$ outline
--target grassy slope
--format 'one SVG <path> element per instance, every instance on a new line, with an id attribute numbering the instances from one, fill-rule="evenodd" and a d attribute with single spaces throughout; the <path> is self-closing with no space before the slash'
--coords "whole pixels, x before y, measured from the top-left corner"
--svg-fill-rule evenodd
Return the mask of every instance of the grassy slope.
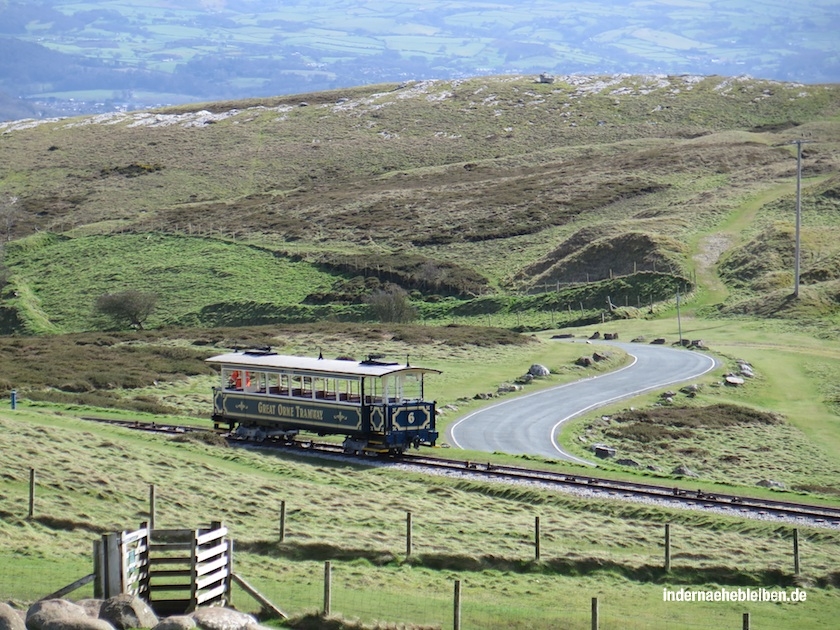
<path id="1" fill-rule="evenodd" d="M 126 282 L 151 283 L 157 275 L 200 265 L 206 236 L 233 238 L 299 254 L 357 256 L 415 254 L 460 265 L 484 275 L 495 290 L 618 274 L 653 266 L 685 274 L 692 268 L 692 252 L 680 246 L 717 231 L 747 198 L 760 199 L 792 181 L 794 162 L 787 142 L 799 136 L 820 139 L 807 147 L 806 176 L 836 172 L 839 130 L 833 86 L 806 86 L 741 79 L 678 77 L 578 77 L 571 83 L 535 84 L 530 77 L 487 77 L 473 80 L 372 87 L 257 101 L 178 108 L 157 116 L 147 113 L 46 123 L 25 130 L 6 125 L 0 139 L 8 159 L 0 169 L 0 186 L 9 237 L 19 237 L 38 228 L 77 237 L 107 233 L 112 254 L 92 261 L 82 240 L 61 256 L 66 268 L 79 267 L 80 281 L 94 290 L 120 291 Z M 7 260 L 39 317 L 30 317 L 30 330 L 77 330 L 88 321 L 90 295 L 55 296 L 65 293 L 45 278 L 49 259 L 25 264 L 11 256 Z M 157 250 L 120 233 L 126 230 L 201 234 L 198 244 L 184 239 L 175 265 L 161 269 Z M 167 299 L 201 307 L 216 297 L 186 272 L 167 289 Z M 253 288 L 235 274 L 214 279 L 230 301 L 252 301 Z M 836 239 L 806 240 L 806 266 L 833 253 Z M 273 304 L 298 303 L 309 291 L 303 287 L 270 296 Z M 558 258 L 560 249 L 580 250 L 582 228 L 585 241 L 600 245 L 573 258 Z M 653 241 L 629 249 L 624 234 L 651 234 Z M 829 211 L 826 225 L 806 225 L 806 236 L 837 224 Z M 158 320 L 173 323 L 179 313 L 162 309 Z M 243 259 L 255 254 L 242 248 L 225 250 Z M 72 298 L 79 298 L 74 315 L 63 312 Z M 780 211 L 790 207 L 790 194 L 776 204 Z M 301 284 L 308 287 L 309 270 L 301 270 Z M 806 211 L 823 198 L 806 198 Z M 84 262 L 68 260 L 76 250 Z"/>
<path id="2" fill-rule="evenodd" d="M 658 604 L 662 584 L 791 586 L 788 531 L 767 524 L 681 511 L 669 513 L 638 505 L 607 502 L 583 502 L 557 494 L 521 488 L 494 487 L 365 467 L 306 461 L 237 449 L 223 449 L 91 424 L 24 407 L 17 413 L 0 412 L 0 450 L 4 451 L 3 503 L 0 593 L 20 601 L 35 596 L 30 589 L 70 581 L 87 569 L 90 540 L 100 532 L 127 527 L 145 518 L 148 483 L 157 484 L 158 522 L 163 527 L 192 527 L 211 517 L 226 521 L 237 543 L 237 570 L 283 607 L 296 613 L 318 606 L 320 561 L 332 558 L 336 577 L 334 609 L 353 617 L 445 623 L 448 594 L 454 577 L 465 580 L 465 617 L 478 627 L 555 627 L 568 610 L 557 606 L 558 597 L 584 619 L 589 595 L 601 593 L 605 614 L 618 615 L 655 627 L 689 622 L 689 612 Z M 773 627 L 805 620 L 823 628 L 837 611 L 838 600 L 815 584 L 836 582 L 837 534 L 805 529 L 805 583 L 810 586 L 807 606 L 758 607 L 754 613 Z M 667 580 L 659 570 L 662 522 L 674 523 L 674 576 Z M 39 483 L 35 521 L 25 521 L 28 467 L 37 461 Z M 404 512 L 414 513 L 414 559 L 402 562 Z M 541 515 L 543 563 L 531 564 L 533 515 Z M 276 509 L 280 499 L 287 502 L 287 542 L 276 543 Z M 710 605 L 691 608 L 737 619 L 743 606 Z M 406 591 L 423 594 L 414 606 L 400 600 Z M 8 580 L 19 573 L 33 578 L 29 587 Z M 48 566 L 39 557 L 60 541 Z M 240 595 L 239 607 L 251 608 L 255 604 Z"/>
<path id="3" fill-rule="evenodd" d="M 728 402 L 778 413 L 787 422 L 777 426 L 756 428 L 747 426 L 674 440 L 661 444 L 661 450 L 643 442 L 623 441 L 619 447 L 620 457 L 632 457 L 644 465 L 659 465 L 667 474 L 680 462 L 699 472 L 702 479 L 752 486 L 762 479 L 774 479 L 805 491 L 809 489 L 836 495 L 840 491 L 837 454 L 840 450 L 840 424 L 837 420 L 836 389 L 840 353 L 835 334 L 820 338 L 815 334 L 826 330 L 796 329 L 788 323 L 697 319 L 690 317 L 682 319 L 682 332 L 686 339 L 702 339 L 723 362 L 722 367 L 700 381 L 704 389 L 692 400 L 679 392 L 671 406 L 699 406 Z M 644 334 L 649 339 L 659 335 L 676 342 L 678 329 L 673 319 L 646 322 L 632 321 L 611 323 L 610 328 L 620 332 L 622 339 Z M 598 418 L 627 408 L 627 403 L 620 403 L 578 420 L 565 432 L 563 440 L 572 451 L 587 454 L 576 436 L 583 436 L 587 442 L 598 441 L 599 433 L 588 433 L 585 428 L 598 423 Z M 756 376 L 739 388 L 720 387 L 724 373 L 737 370 L 738 359 L 747 361 L 754 367 Z M 660 403 L 659 392 L 631 402 L 635 408 Z M 735 466 L 725 462 L 734 455 L 741 459 Z M 611 466 L 619 471 L 628 467 Z M 576 332 L 585 334 L 591 327 Z"/>
<path id="4" fill-rule="evenodd" d="M 239 295 L 251 301 L 275 304 L 298 304 L 311 292 L 329 288 L 333 277 L 308 264 L 275 257 L 271 252 L 211 239 L 155 234 L 137 235 L 130 234 L 117 237 L 103 235 L 54 240 L 41 247 L 11 248 L 6 261 L 15 271 L 18 290 L 24 286 L 40 298 L 38 304 L 41 310 L 50 313 L 51 324 L 64 331 L 91 330 L 100 325 L 90 307 L 99 295 L 134 289 L 159 295 L 159 303 L 148 325 L 153 327 L 178 321 L 188 315 L 198 313 L 202 307 L 230 301 L 232 287 L 236 287 Z M 43 274 L 45 268 L 51 269 L 49 274 Z"/>

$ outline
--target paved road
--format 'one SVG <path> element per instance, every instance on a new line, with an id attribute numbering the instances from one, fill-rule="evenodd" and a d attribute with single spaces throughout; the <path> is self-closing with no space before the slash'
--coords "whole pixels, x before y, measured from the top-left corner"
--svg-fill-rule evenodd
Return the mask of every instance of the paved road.
<path id="1" fill-rule="evenodd" d="M 713 369 L 716 364 L 714 359 L 699 352 L 662 346 L 609 342 L 624 350 L 633 358 L 632 363 L 616 371 L 510 399 L 479 410 L 463 418 L 449 428 L 448 438 L 451 445 L 463 449 L 514 454 L 528 454 L 583 463 L 590 463 L 562 450 L 553 438 L 563 423 L 595 408 L 654 389 L 662 388 L 694 379 Z"/>

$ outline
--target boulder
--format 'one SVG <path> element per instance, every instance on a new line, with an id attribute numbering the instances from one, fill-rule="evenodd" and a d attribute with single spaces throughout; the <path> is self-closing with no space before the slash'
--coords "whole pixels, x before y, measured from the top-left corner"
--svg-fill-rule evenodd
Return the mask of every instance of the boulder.
<path id="1" fill-rule="evenodd" d="M 575 362 L 576 365 L 584 367 L 590 367 L 592 364 L 592 359 L 587 356 L 583 356 L 578 358 Z"/>
<path id="2" fill-rule="evenodd" d="M 517 392 L 522 391 L 523 388 L 522 385 L 507 383 L 502 383 L 497 389 L 497 393 L 501 394 L 506 393 Z"/>
<path id="3" fill-rule="evenodd" d="M 253 616 L 226 608 L 216 607 L 205 607 L 194 611 L 191 616 L 200 630 L 244 630 L 247 628 L 253 630 L 261 627 Z"/>
<path id="4" fill-rule="evenodd" d="M 666 340 L 663 338 L 657 338 L 653 340 L 649 343 L 656 345 L 662 345 L 666 343 Z"/>
<path id="5" fill-rule="evenodd" d="M 641 464 L 631 458 L 622 458 L 615 461 L 619 465 L 637 468 L 641 467 Z"/>
<path id="6" fill-rule="evenodd" d="M 596 352 L 592 354 L 592 358 L 595 362 L 599 362 L 608 360 L 610 356 L 608 353 L 602 353 Z"/>
<path id="7" fill-rule="evenodd" d="M 604 459 L 615 457 L 616 453 L 616 448 L 608 446 L 604 444 L 595 444 L 591 446 L 596 457 Z"/>
<path id="8" fill-rule="evenodd" d="M 105 600 L 100 610 L 99 618 L 107 621 L 119 630 L 128 630 L 132 628 L 151 628 L 157 625 L 159 620 L 148 604 L 138 597 L 126 594 L 122 594 Z"/>
<path id="9" fill-rule="evenodd" d="M 152 630 L 194 630 L 197 626 L 196 622 L 190 615 L 174 615 L 161 620 Z"/>
<path id="10" fill-rule="evenodd" d="M 55 599 L 38 601 L 27 610 L 26 625 L 27 630 L 115 630 L 114 626 L 104 620 L 89 617 L 83 607 L 65 600 Z"/>
<path id="11" fill-rule="evenodd" d="M 682 476 L 696 478 L 700 476 L 695 472 L 691 470 L 686 466 L 681 464 L 672 470 L 672 474 Z"/>
<path id="12" fill-rule="evenodd" d="M 94 618 L 99 618 L 101 609 L 104 602 L 102 599 L 83 599 L 75 602 L 75 603 L 83 608 L 88 616 Z"/>
<path id="13" fill-rule="evenodd" d="M 550 370 L 546 367 L 542 365 L 538 364 L 534 364 L 529 368 L 528 373 L 535 377 L 544 377 L 550 375 Z"/>
<path id="14" fill-rule="evenodd" d="M 596 331 L 588 338 L 591 340 L 596 340 L 601 338 L 601 336 L 600 332 Z"/>
<path id="15" fill-rule="evenodd" d="M 6 603 L 0 602 L 0 630 L 26 630 L 26 626 L 21 614 L 21 612 L 13 608 Z"/>

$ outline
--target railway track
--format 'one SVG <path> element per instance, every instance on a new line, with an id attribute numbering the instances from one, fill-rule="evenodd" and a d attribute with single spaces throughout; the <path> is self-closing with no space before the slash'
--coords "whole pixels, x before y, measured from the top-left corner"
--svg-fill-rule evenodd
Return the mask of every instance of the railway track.
<path id="1" fill-rule="evenodd" d="M 670 505 L 700 510 L 713 509 L 737 516 L 791 519 L 809 525 L 840 528 L 840 508 L 802 503 L 719 493 L 711 493 L 698 489 L 690 489 L 683 483 L 660 485 L 549 471 L 529 469 L 486 462 L 455 460 L 418 454 L 405 454 L 399 457 L 355 456 L 345 454 L 340 444 L 301 440 L 288 442 L 276 441 L 259 442 L 228 437 L 229 443 L 305 452 L 343 458 L 348 461 L 411 466 L 446 474 L 514 483 L 538 484 L 545 487 L 574 490 L 595 497 L 635 500 L 646 499 Z M 176 435 L 198 432 L 207 433 L 208 429 L 162 423 L 83 417 L 84 420 L 102 422 L 137 430 Z"/>

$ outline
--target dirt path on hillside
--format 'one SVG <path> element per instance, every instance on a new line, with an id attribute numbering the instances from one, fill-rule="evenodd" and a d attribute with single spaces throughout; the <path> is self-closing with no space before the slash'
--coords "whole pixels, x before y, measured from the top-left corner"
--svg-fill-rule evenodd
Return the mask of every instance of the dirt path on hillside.
<path id="1" fill-rule="evenodd" d="M 728 290 L 717 273 L 716 266 L 722 254 L 731 248 L 736 240 L 736 235 L 725 232 L 716 232 L 703 237 L 698 244 L 698 252 L 692 257 L 695 263 L 696 279 L 697 284 L 702 287 L 712 297 L 714 302 L 723 302 L 728 295 Z"/>
<path id="2" fill-rule="evenodd" d="M 722 255 L 740 243 L 743 231 L 753 222 L 760 209 L 765 205 L 795 191 L 795 183 L 786 182 L 760 192 L 748 199 L 732 212 L 720 230 L 706 235 L 698 241 L 696 253 L 691 257 L 695 263 L 696 282 L 705 295 L 704 304 L 718 304 L 724 302 L 729 295 L 729 291 L 717 272 L 717 265 Z"/>

